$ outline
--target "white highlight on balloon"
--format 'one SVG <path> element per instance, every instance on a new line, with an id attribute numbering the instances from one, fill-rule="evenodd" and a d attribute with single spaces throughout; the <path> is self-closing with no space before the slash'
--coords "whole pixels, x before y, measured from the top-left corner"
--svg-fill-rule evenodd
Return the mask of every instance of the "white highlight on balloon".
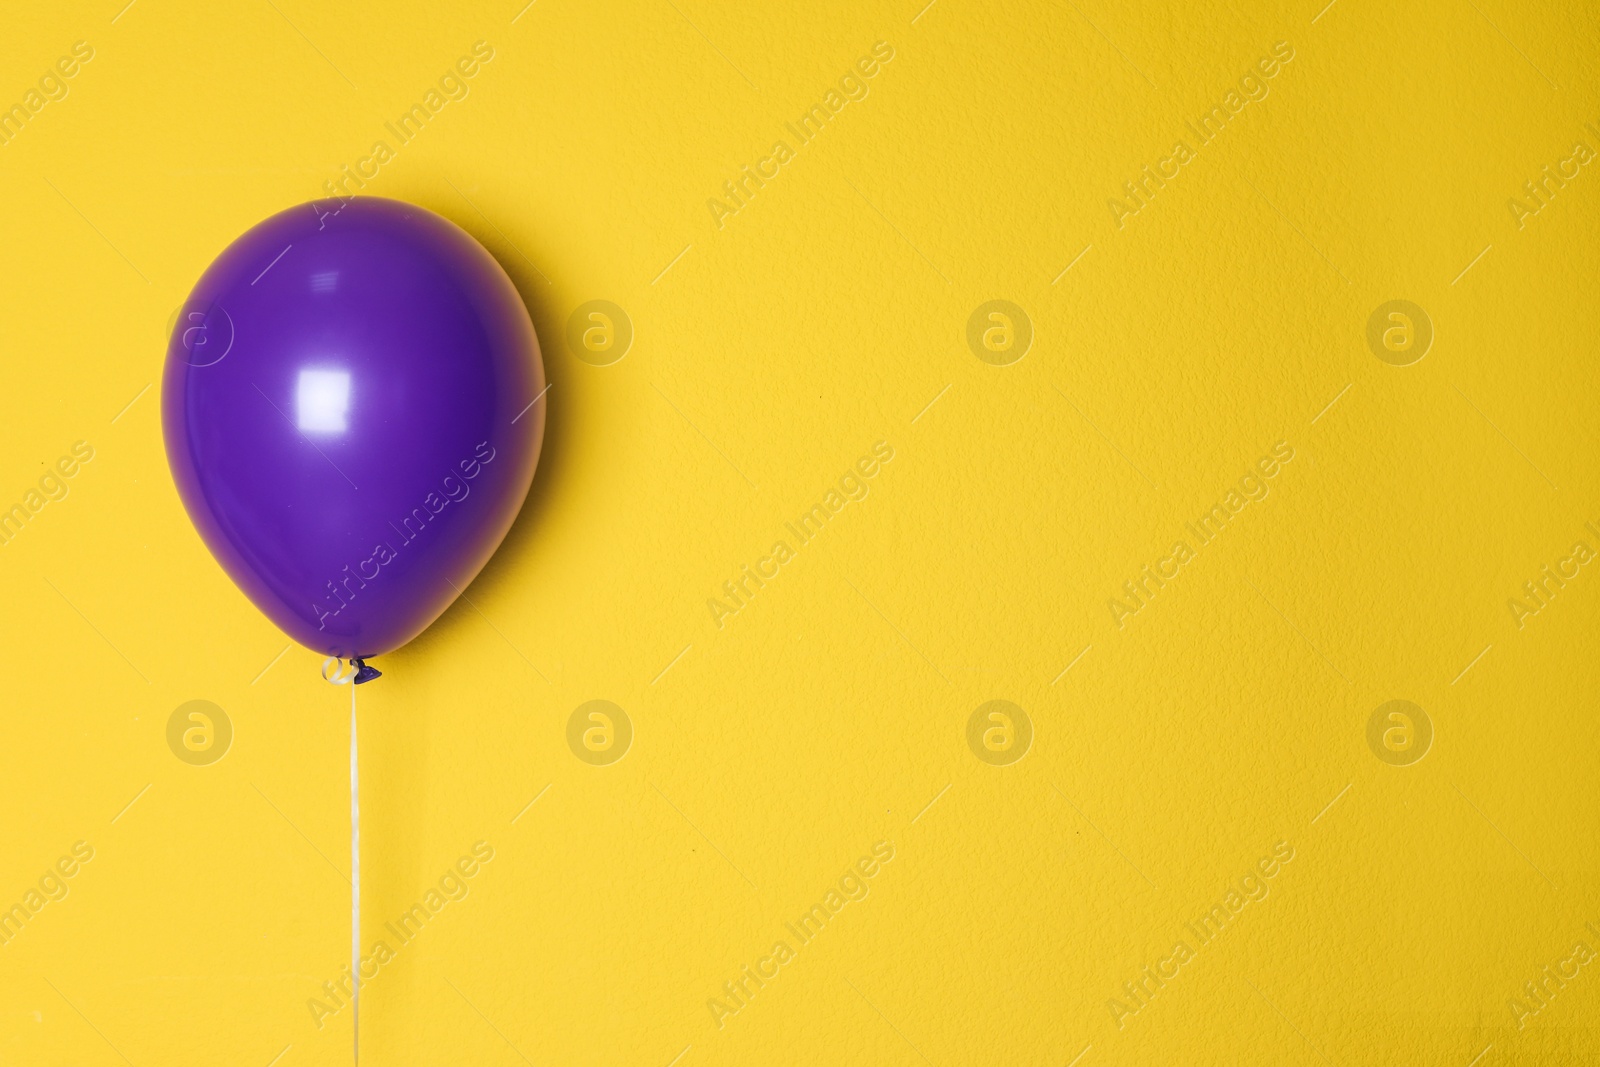
<path id="1" fill-rule="evenodd" d="M 298 375 L 296 399 L 298 429 L 306 432 L 323 433 L 341 433 L 347 430 L 347 415 L 350 391 L 350 374 L 344 371 L 304 369 Z"/>

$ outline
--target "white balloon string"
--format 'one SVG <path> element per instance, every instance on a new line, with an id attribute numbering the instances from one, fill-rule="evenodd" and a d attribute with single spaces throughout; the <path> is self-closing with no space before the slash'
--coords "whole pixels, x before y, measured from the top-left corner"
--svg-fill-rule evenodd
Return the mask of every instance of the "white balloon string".
<path id="1" fill-rule="evenodd" d="M 352 888 L 351 906 L 352 1000 L 354 1029 L 353 1046 L 353 1063 L 359 1064 L 359 993 L 361 977 L 359 969 L 360 957 L 360 859 L 359 836 L 359 792 L 356 699 L 356 686 L 350 682 L 351 696 L 350 749 L 351 882 Z"/>

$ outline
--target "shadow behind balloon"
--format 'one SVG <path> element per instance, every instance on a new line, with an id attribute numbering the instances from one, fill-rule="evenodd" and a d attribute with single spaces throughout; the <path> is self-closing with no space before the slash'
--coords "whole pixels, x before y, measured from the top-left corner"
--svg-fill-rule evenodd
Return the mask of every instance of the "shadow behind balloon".
<path id="1" fill-rule="evenodd" d="M 517 249 L 529 246 L 525 238 L 516 248 L 485 222 L 477 210 L 453 191 L 441 196 L 416 196 L 413 201 L 460 227 L 486 248 L 508 275 L 528 311 L 542 349 L 547 391 L 538 404 L 546 405 L 544 433 L 538 466 L 524 504 L 496 552 L 458 598 L 435 622 L 405 646 L 383 657 L 390 664 L 431 654 L 434 645 L 460 625 L 484 626 L 484 620 L 473 603 L 491 598 L 542 525 L 541 520 L 564 487 L 574 429 L 562 415 L 559 403 L 551 407 L 552 398 L 566 397 L 567 361 L 551 358 L 554 348 L 563 344 L 560 316 L 552 287 Z M 518 671 L 528 671 L 519 651 L 505 647 L 506 639 L 495 634 L 489 638 L 500 644 Z M 535 246 L 531 259 L 541 259 Z"/>

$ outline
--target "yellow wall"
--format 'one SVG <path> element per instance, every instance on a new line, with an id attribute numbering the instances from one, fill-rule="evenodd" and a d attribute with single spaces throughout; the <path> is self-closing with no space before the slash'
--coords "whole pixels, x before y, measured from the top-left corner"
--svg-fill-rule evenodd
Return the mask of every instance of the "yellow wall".
<path id="1" fill-rule="evenodd" d="M 1534 3 L 1143 4 L 873 0 L 824 7 L 686 0 L 464 4 L 99 1 L 10 7 L 0 39 L 0 105 L 23 102 L 60 57 L 93 52 L 0 150 L 0 507 L 20 502 L 73 446 L 93 455 L 0 551 L 0 671 L 5 689 L 0 906 L 40 904 L 0 950 L 0 1061 L 19 1064 L 337 1064 L 349 1061 L 352 1013 L 307 1006 L 348 961 L 347 689 L 334 687 L 234 589 L 193 532 L 168 478 L 155 391 L 170 318 L 208 261 L 256 220 L 324 192 L 478 40 L 494 57 L 367 186 L 451 217 L 494 251 L 529 302 L 552 382 L 546 451 L 522 519 L 462 602 L 361 689 L 366 945 L 465 860 L 473 874 L 364 989 L 361 1044 L 369 1064 L 1438 1064 L 1583 1063 L 1599 1055 L 1600 941 L 1595 637 L 1600 601 L 1600 512 L 1595 344 L 1600 130 L 1593 5 Z M 191 699 L 218 705 L 234 736 L 223 759 L 195 766 L 168 746 L 168 720 Z M 619 362 L 568 346 L 569 317 L 592 299 L 623 308 L 635 336 Z M 591 699 L 623 708 L 633 736 L 620 762 L 568 746 L 570 716 Z M 877 448 L 866 488 L 805 545 L 785 530 Z M 783 539 L 793 557 L 734 613 L 707 604 Z M 871 73 L 808 144 L 787 129 L 877 50 Z M 1253 495 L 1208 544 L 1186 528 L 1243 481 Z M 1507 606 L 1548 565 L 1578 572 L 1537 612 Z M 741 206 L 722 187 L 757 164 L 778 172 Z M 1549 965 L 1577 975 L 1536 1002 L 1523 989 Z M 1139 603 L 1122 590 L 1149 564 L 1170 577 Z M 777 973 L 737 1001 L 724 991 L 749 965 Z M 1189 927 L 1217 903 L 1227 925 L 1207 944 Z M 839 904 L 808 942 L 785 925 Z M 1227 124 L 1207 143 L 1191 127 L 1215 105 Z"/>

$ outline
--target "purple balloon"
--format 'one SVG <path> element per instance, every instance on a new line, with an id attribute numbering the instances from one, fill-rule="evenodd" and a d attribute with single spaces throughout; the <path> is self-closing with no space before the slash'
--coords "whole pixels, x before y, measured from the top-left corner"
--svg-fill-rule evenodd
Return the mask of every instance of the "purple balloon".
<path id="1" fill-rule="evenodd" d="M 186 301 L 168 348 L 163 386 L 163 421 L 169 463 L 182 500 L 207 547 L 254 605 L 297 642 L 325 654 L 358 660 L 403 646 L 434 621 L 478 574 L 510 528 L 529 490 L 542 441 L 544 377 L 538 341 L 525 306 L 504 270 L 477 241 L 449 221 L 413 205 L 371 196 L 343 202 L 313 202 L 276 214 L 239 237 L 211 264 Z"/>

